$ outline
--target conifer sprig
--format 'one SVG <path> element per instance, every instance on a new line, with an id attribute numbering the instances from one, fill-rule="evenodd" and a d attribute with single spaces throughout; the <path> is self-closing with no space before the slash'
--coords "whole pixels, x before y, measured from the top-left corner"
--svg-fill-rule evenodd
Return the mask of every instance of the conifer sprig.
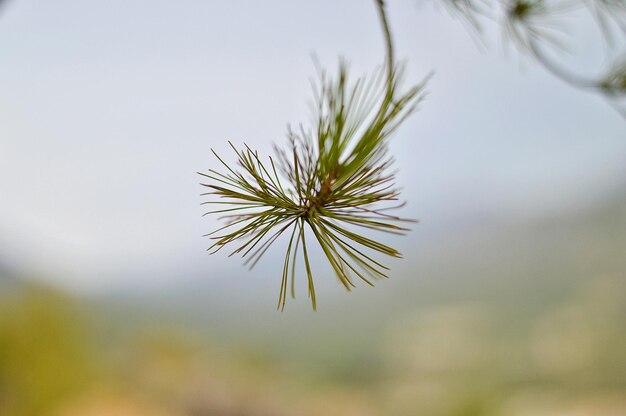
<path id="1" fill-rule="evenodd" d="M 358 233 L 359 228 L 402 235 L 409 230 L 400 224 L 413 221 L 388 213 L 404 204 L 398 202 L 399 192 L 395 185 L 395 174 L 389 171 L 394 159 L 387 155 L 387 139 L 416 108 L 421 99 L 424 82 L 399 93 L 402 71 L 394 64 L 392 45 L 382 0 L 377 1 L 386 41 L 387 57 L 385 71 L 378 71 L 369 80 L 362 78 L 353 83 L 349 83 L 346 65 L 341 62 L 336 79 L 329 78 L 325 71 L 320 71 L 320 81 L 314 91 L 314 127 L 308 130 L 301 127 L 297 132 L 288 128 L 288 149 L 275 147 L 276 157 L 262 161 L 257 152 L 246 146 L 241 150 L 230 144 L 238 158 L 237 168 L 233 168 L 214 152 L 223 169 L 199 173 L 210 181 L 202 184 L 210 190 L 202 195 L 212 197 L 202 204 L 217 206 L 206 214 L 225 214 L 225 226 L 207 234 L 214 242 L 208 249 L 213 254 L 228 245 L 235 247 L 230 255 L 241 254 L 251 269 L 282 234 L 289 237 L 283 263 L 278 308 L 284 308 L 289 286 L 293 298 L 297 262 L 300 258 L 304 264 L 312 306 L 317 307 L 309 251 L 310 240 L 319 246 L 342 285 L 349 290 L 354 286 L 354 279 L 358 278 L 371 285 L 373 279 L 387 277 L 388 268 L 374 258 L 376 253 L 394 257 L 402 257 L 396 249 Z"/>

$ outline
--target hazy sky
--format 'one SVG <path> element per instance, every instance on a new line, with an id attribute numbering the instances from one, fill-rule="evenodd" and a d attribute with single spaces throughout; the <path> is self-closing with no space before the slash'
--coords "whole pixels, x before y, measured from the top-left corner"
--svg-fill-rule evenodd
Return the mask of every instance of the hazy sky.
<path id="1" fill-rule="evenodd" d="M 201 218 L 199 175 L 195 173 L 216 165 L 210 146 L 230 161 L 226 138 L 241 146 L 244 141 L 267 155 L 273 142 L 283 143 L 286 123 L 308 122 L 309 78 L 315 74 L 311 52 L 333 73 L 339 56 L 348 58 L 354 75 L 370 72 L 383 61 L 382 41 L 373 1 L 211 1 L 111 0 L 104 2 L 69 0 L 14 0 L 0 11 L 0 259 L 26 271 L 42 274 L 71 287 L 91 289 L 121 284 L 128 276 L 147 280 L 191 270 L 214 270 L 240 260 L 204 254 L 207 241 L 200 236 L 216 225 L 215 219 Z M 407 60 L 407 81 L 416 82 L 434 71 L 422 109 L 397 132 L 391 147 L 400 171 L 398 179 L 409 205 L 404 214 L 422 220 L 414 233 L 439 229 L 483 215 L 514 220 L 562 212 L 591 204 L 626 184 L 626 123 L 597 96 L 572 89 L 512 51 L 503 54 L 494 32 L 490 48 L 481 52 L 463 26 L 442 11 L 412 0 L 389 1 L 389 10 L 398 56 Z M 583 54 L 569 57 L 573 62 L 586 62 L 585 53 L 598 57 L 591 44 L 583 44 Z"/>

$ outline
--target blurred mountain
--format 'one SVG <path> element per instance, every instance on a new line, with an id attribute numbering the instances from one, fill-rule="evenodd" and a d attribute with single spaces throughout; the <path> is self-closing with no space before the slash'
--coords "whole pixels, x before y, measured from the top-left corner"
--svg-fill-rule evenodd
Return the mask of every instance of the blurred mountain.
<path id="1" fill-rule="evenodd" d="M 19 400 L 0 401 L 0 414 L 29 415 L 49 414 L 48 409 L 59 408 L 65 411 L 57 414 L 262 414 L 412 414 L 442 416 L 473 415 L 624 414 L 626 326 L 623 317 L 626 311 L 626 189 L 585 208 L 520 220 L 490 215 L 472 218 L 450 232 L 440 231 L 434 239 L 418 229 L 406 239 L 414 250 L 394 265 L 395 275 L 375 288 L 359 287 L 350 295 L 333 286 L 323 286 L 319 312 L 313 313 L 302 295 L 281 314 L 273 308 L 273 274 L 255 273 L 214 276 L 190 273 L 172 286 L 96 296 L 82 300 L 16 277 L 7 263 L 0 271 L 0 397 L 15 397 Z M 254 277 L 270 287 L 261 294 L 246 287 Z M 354 410 L 336 413 L 337 406 Z"/>
<path id="2" fill-rule="evenodd" d="M 186 280 L 182 277 L 173 285 L 144 292 L 118 293 L 93 299 L 94 303 L 109 311 L 131 331 L 139 327 L 169 326 L 185 328 L 196 335 L 224 345 L 254 345 L 255 350 L 279 355 L 283 358 L 308 356 L 313 362 L 326 361 L 337 372 L 343 367 L 376 366 L 373 358 L 380 347 L 378 336 L 399 318 L 437 305 L 456 304 L 478 304 L 495 308 L 501 316 L 520 324 L 539 315 L 556 302 L 568 296 L 582 284 L 606 276 L 623 275 L 626 265 L 626 186 L 610 197 L 581 209 L 522 220 L 509 221 L 495 216 L 473 219 L 458 229 L 440 233 L 437 239 L 421 236 L 419 227 L 407 238 L 414 251 L 394 265 L 394 276 L 373 288 L 359 287 L 349 294 L 339 289 L 325 291 L 320 298 L 320 310 L 313 314 L 303 293 L 281 314 L 274 309 L 274 297 L 251 292 L 239 280 L 252 278 L 248 275 L 226 275 L 218 279 L 207 279 L 206 273 L 190 272 Z M 273 289 L 276 282 L 262 269 L 256 271 Z"/>
<path id="3" fill-rule="evenodd" d="M 4 262 L 0 257 L 0 293 L 5 293 L 10 290 L 16 289 L 17 287 L 21 286 L 21 281 L 17 278 L 17 274 L 14 269 L 10 266 L 8 262 Z"/>

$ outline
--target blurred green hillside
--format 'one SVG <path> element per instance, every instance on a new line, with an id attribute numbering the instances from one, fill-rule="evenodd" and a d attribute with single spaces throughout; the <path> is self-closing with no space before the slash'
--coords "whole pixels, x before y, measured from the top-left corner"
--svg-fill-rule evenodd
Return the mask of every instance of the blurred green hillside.
<path id="1" fill-rule="evenodd" d="M 175 288 L 142 294 L 78 298 L 16 278 L 4 270 L 0 300 L 0 415 L 38 415 L 390 415 L 465 416 L 626 415 L 626 192 L 618 197 L 575 212 L 515 222 L 480 221 L 425 247 L 416 230 L 414 237 L 415 252 L 399 265 L 400 273 L 372 290 L 365 289 L 329 298 L 317 314 L 297 305 L 281 314 L 266 304 L 238 302 L 195 280 Z"/>

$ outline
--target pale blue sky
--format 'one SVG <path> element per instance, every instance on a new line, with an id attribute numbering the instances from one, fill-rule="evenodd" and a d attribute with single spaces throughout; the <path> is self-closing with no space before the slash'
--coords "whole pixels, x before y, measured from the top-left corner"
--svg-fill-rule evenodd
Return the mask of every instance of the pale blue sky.
<path id="1" fill-rule="evenodd" d="M 199 177 L 194 173 L 215 165 L 208 148 L 212 147 L 232 161 L 225 139 L 241 145 L 244 141 L 267 155 L 273 142 L 283 143 L 286 123 L 308 122 L 309 78 L 315 74 L 311 52 L 333 73 L 339 56 L 347 57 L 355 75 L 370 72 L 383 61 L 382 42 L 374 5 L 367 1 L 208 1 L 114 0 L 105 2 L 13 0 L 0 15 L 0 245 L 2 257 L 22 270 L 45 276 L 70 288 L 93 290 L 126 284 L 128 278 L 154 282 L 188 270 L 239 269 L 239 259 L 205 255 L 206 240 L 199 237 L 217 224 L 214 219 L 201 218 Z M 461 24 L 429 6 L 418 7 L 416 0 L 389 1 L 389 10 L 398 56 L 407 60 L 407 78 L 414 83 L 434 71 L 422 109 L 393 138 L 391 148 L 400 171 L 398 181 L 409 204 L 404 213 L 423 221 L 413 232 L 450 232 L 448 225 L 471 221 L 476 216 L 514 221 L 566 212 L 592 204 L 626 184 L 626 129 L 624 120 L 597 96 L 572 89 L 514 53 L 504 54 L 496 42 L 488 51 L 480 51 Z M 396 242 L 410 253 L 410 238 Z M 584 50 L 595 56 L 590 44 Z"/>

